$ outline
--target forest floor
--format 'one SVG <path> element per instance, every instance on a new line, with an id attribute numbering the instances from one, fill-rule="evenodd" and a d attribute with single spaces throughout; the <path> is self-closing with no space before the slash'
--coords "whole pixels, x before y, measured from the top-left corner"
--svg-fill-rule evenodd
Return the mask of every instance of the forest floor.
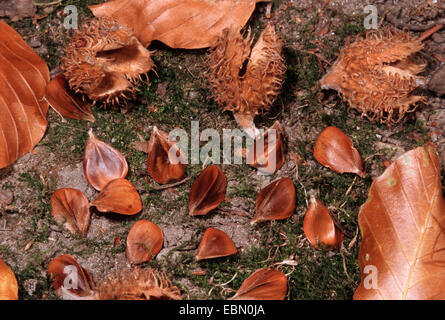
<path id="1" fill-rule="evenodd" d="M 43 139 L 32 152 L 24 156 L 8 168 L 0 169 L 0 190 L 11 190 L 15 201 L 6 208 L 0 208 L 0 256 L 18 276 L 20 299 L 57 299 L 47 273 L 48 263 L 59 254 L 72 254 L 83 267 L 90 270 L 96 282 L 102 281 L 107 274 L 129 267 L 125 254 L 125 240 L 131 226 L 138 220 L 147 219 L 159 225 L 165 234 L 164 246 L 156 258 L 142 266 L 162 269 L 180 289 L 185 299 L 227 299 L 255 269 L 266 267 L 277 268 L 288 276 L 288 299 L 351 299 L 361 277 L 357 259 L 360 245 L 357 217 L 360 207 L 366 200 L 371 181 L 383 172 L 387 163 L 403 153 L 429 141 L 434 141 L 443 157 L 445 146 L 445 99 L 422 87 L 419 91 L 427 100 L 401 124 L 392 127 L 370 122 L 348 108 L 334 91 L 322 91 L 317 84 L 348 38 L 364 32 L 364 7 L 369 1 L 357 0 L 298 0 L 292 1 L 276 0 L 274 4 L 272 22 L 285 41 L 284 52 L 287 70 L 283 91 L 270 111 L 256 118 L 258 128 L 267 128 L 278 119 L 284 127 L 286 136 L 286 164 L 273 176 L 259 176 L 256 170 L 246 165 L 220 165 L 228 180 L 227 198 L 220 208 L 247 212 L 245 216 L 215 211 L 202 218 L 190 217 L 187 211 L 188 194 L 193 181 L 202 170 L 202 165 L 187 165 L 187 175 L 192 179 L 177 187 L 160 191 L 153 188 L 146 170 L 146 155 L 131 146 L 142 137 L 148 140 L 154 125 L 167 132 L 177 127 L 189 130 L 192 120 L 199 121 L 201 131 L 207 128 L 223 129 L 238 127 L 232 114 L 221 110 L 212 99 L 205 76 L 204 60 L 208 50 L 175 50 L 154 42 L 150 47 L 155 52 L 156 75 L 153 71 L 148 75 L 149 83 L 140 84 L 136 100 L 131 101 L 127 112 L 93 106 L 96 123 L 63 119 L 51 109 L 48 115 L 49 126 Z M 50 196 L 57 188 L 70 187 L 83 191 L 91 201 L 97 193 L 84 178 L 82 164 L 84 147 L 90 128 L 99 138 L 122 152 L 128 160 L 130 168 L 128 178 L 137 188 L 143 200 L 143 212 L 129 217 L 93 212 L 87 238 L 74 236 L 56 224 L 51 215 Z M 101 1 L 63 0 L 53 5 L 43 5 L 48 1 L 40 0 L 37 9 L 38 20 L 33 16 L 14 21 L 4 18 L 48 64 L 53 75 L 58 73 L 59 61 L 68 33 L 63 27 L 63 8 L 67 5 L 77 5 L 81 21 L 93 17 L 87 6 Z M 352 139 L 363 160 L 367 176 L 363 179 L 351 174 L 338 174 L 320 165 L 313 157 L 312 150 L 317 136 L 328 126 L 338 127 Z M 342 248 L 333 251 L 317 250 L 310 245 L 301 228 L 310 193 L 316 193 L 346 231 Z M 250 221 L 255 211 L 256 196 L 264 186 L 281 177 L 291 177 L 297 190 L 297 209 L 290 219 L 251 226 Z M 437 9 L 435 2 L 419 0 L 377 0 L 372 2 L 378 7 L 380 27 L 390 24 L 409 29 L 413 26 L 426 26 L 445 17 L 445 12 Z M 211 226 L 226 231 L 239 249 L 239 253 L 227 258 L 196 262 L 194 256 L 204 230 Z M 441 64 L 440 57 L 445 58 L 445 28 L 425 41 L 425 48 L 419 57 L 429 65 L 423 74 L 428 81 Z M 259 3 L 247 25 L 257 37 L 266 24 L 265 3 Z M 413 30 L 413 36 L 422 32 Z"/>

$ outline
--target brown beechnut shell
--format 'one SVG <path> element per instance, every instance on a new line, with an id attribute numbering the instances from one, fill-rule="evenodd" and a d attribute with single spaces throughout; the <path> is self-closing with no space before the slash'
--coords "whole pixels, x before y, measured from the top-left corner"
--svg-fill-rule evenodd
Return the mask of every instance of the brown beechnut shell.
<path id="1" fill-rule="evenodd" d="M 67 41 L 65 53 L 61 60 L 61 67 L 70 86 L 74 91 L 85 94 L 94 101 L 104 101 L 108 103 L 119 102 L 119 98 L 126 99 L 135 91 L 134 83 L 141 79 L 141 75 L 150 71 L 154 64 L 150 57 L 151 53 L 144 47 L 134 35 L 131 29 L 120 25 L 113 19 L 107 17 L 91 19 L 82 24 Z"/>
<path id="2" fill-rule="evenodd" d="M 161 273 L 154 269 L 150 268 L 146 269 L 134 268 L 132 269 L 121 270 L 118 272 L 107 276 L 106 280 L 98 286 L 94 299 L 101 300 L 181 300 L 181 295 L 180 290 L 170 282 L 165 273 Z"/>
<path id="3" fill-rule="evenodd" d="M 211 227 L 206 230 L 200 243 L 198 249 L 195 259 L 198 261 L 206 259 L 210 259 L 228 256 L 232 255 L 237 253 L 237 249 L 234 243 L 230 237 L 224 232 L 216 228 Z"/>
<path id="4" fill-rule="evenodd" d="M 423 49 L 423 44 L 406 33 L 391 28 L 380 32 L 370 31 L 363 37 L 357 37 L 354 42 L 348 44 L 342 49 L 338 58 L 328 73 L 320 81 L 321 89 L 335 89 L 348 103 L 350 108 L 356 109 L 365 117 L 372 121 L 376 120 L 389 125 L 399 122 L 407 112 L 415 111 L 416 103 L 423 101 L 423 97 L 409 94 L 415 89 L 424 83 L 424 79 L 417 75 L 424 70 L 425 64 L 416 64 L 414 60 L 414 54 Z"/>
<path id="5" fill-rule="evenodd" d="M 262 110 L 268 110 L 280 92 L 286 69 L 281 52 L 284 43 L 276 34 L 273 26 L 269 24 L 260 36 L 255 45 L 251 48 L 253 40 L 248 32 L 247 39 L 241 35 L 238 29 L 224 29 L 216 44 L 212 49 L 207 61 L 209 70 L 208 78 L 215 101 L 223 108 L 233 112 L 241 128 L 255 130 L 252 118 Z M 241 74 L 246 63 L 245 73 Z"/>

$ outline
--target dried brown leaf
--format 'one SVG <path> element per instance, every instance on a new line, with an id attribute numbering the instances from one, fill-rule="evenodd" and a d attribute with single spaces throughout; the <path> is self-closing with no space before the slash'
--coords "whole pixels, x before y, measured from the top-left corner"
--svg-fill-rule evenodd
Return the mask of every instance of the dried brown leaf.
<path id="1" fill-rule="evenodd" d="M 94 5 L 89 7 L 96 17 L 110 16 L 117 20 L 121 25 L 131 28 L 142 43 L 147 47 L 153 40 L 158 40 L 173 48 L 194 49 L 204 48 L 214 45 L 217 37 L 223 29 L 232 26 L 236 27 L 238 31 L 245 25 L 255 8 L 256 3 L 261 0 L 247 0 L 243 1 L 229 0 L 157 0 L 114 0 L 102 4 Z"/>
<path id="2" fill-rule="evenodd" d="M 50 79 L 48 66 L 25 42 L 20 35 L 4 22 L 0 20 L 0 109 L 2 113 L 0 117 L 0 169 L 15 162 L 18 158 L 32 150 L 44 135 L 47 125 L 46 115 L 48 110 L 48 103 L 43 100 L 45 89 Z"/>
<path id="3" fill-rule="evenodd" d="M 359 255 L 359 264 L 362 275 L 361 282 L 354 295 L 354 299 L 413 299 L 417 300 L 436 299 L 445 299 L 445 235 L 444 231 L 445 219 L 445 202 L 442 191 L 438 153 L 433 145 L 427 145 L 410 151 L 398 158 L 387 168 L 383 174 L 374 180 L 369 191 L 368 199 L 359 211 L 359 222 L 362 238 Z"/>

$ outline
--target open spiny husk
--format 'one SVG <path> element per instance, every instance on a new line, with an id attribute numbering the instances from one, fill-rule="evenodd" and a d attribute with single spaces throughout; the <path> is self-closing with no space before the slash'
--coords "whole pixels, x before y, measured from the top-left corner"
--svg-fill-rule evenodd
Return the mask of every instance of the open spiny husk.
<path id="1" fill-rule="evenodd" d="M 174 286 L 164 273 L 160 273 L 154 269 L 145 269 L 136 268 L 118 272 L 108 277 L 96 290 L 95 299 L 102 300 L 181 300 L 181 294 L 178 288 Z"/>
<path id="2" fill-rule="evenodd" d="M 418 102 L 423 101 L 423 97 L 410 94 L 415 88 L 424 83 L 424 79 L 418 75 L 426 66 L 422 64 L 416 64 L 414 60 L 414 54 L 423 48 L 423 43 L 412 37 L 407 33 L 389 28 L 379 32 L 370 30 L 364 37 L 358 36 L 355 41 L 346 45 L 341 51 L 337 60 L 328 73 L 320 80 L 320 84 L 323 89 L 336 89 L 348 103 L 350 107 L 361 112 L 363 117 L 390 125 L 400 122 L 406 113 L 414 111 Z"/>
<path id="3" fill-rule="evenodd" d="M 120 99 L 126 99 L 132 96 L 135 90 L 134 84 L 141 79 L 141 75 L 150 71 L 154 65 L 151 56 L 151 52 L 144 47 L 134 35 L 131 29 L 120 25 L 113 18 L 105 17 L 91 19 L 80 26 L 68 40 L 61 66 L 72 90 L 85 94 L 94 101 L 103 101 L 107 103 L 118 103 Z"/>
<path id="4" fill-rule="evenodd" d="M 238 28 L 224 29 L 215 46 L 211 50 L 207 62 L 209 70 L 208 77 L 209 83 L 215 100 L 221 107 L 234 113 L 241 127 L 246 128 L 254 128 L 253 119 L 255 115 L 264 110 L 268 110 L 280 92 L 286 69 L 281 52 L 284 43 L 276 34 L 273 26 L 269 24 L 262 33 L 252 49 L 252 41 L 249 31 L 246 38 L 241 35 Z M 242 73 L 247 62 L 244 75 Z"/>

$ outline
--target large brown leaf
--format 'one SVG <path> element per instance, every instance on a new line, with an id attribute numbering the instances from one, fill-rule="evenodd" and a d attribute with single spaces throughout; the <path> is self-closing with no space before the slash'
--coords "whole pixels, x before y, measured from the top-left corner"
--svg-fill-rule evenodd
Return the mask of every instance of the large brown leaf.
<path id="1" fill-rule="evenodd" d="M 4 22 L 0 20 L 0 169 L 14 162 L 20 157 L 31 150 L 40 141 L 44 134 L 47 126 L 46 116 L 48 109 L 48 103 L 43 100 L 45 89 L 50 80 L 49 70 L 46 64 L 25 42 L 15 31 Z"/>
<path id="2" fill-rule="evenodd" d="M 209 47 L 215 45 L 218 36 L 223 29 L 231 26 L 241 28 L 245 25 L 255 8 L 256 3 L 264 0 L 217 0 L 114 0 L 102 4 L 94 5 L 89 7 L 96 17 L 110 16 L 114 18 L 122 25 L 132 28 L 135 34 L 142 43 L 147 46 L 154 40 L 158 40 L 173 48 L 194 49 Z"/>
<path id="3" fill-rule="evenodd" d="M 389 166 L 381 176 L 375 179 L 370 189 L 368 200 L 361 208 L 359 215 L 359 222 L 362 234 L 362 240 L 359 256 L 359 265 L 362 272 L 362 280 L 354 295 L 354 299 L 445 299 L 445 203 L 442 192 L 439 159 L 437 152 L 431 144 L 405 153 Z"/>

